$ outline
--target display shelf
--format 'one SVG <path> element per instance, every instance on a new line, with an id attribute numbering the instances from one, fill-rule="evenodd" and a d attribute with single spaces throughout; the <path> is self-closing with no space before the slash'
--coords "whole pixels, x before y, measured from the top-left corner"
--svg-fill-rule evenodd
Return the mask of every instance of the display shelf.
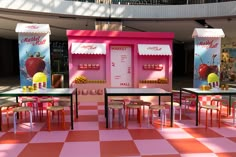
<path id="1" fill-rule="evenodd" d="M 156 80 L 140 80 L 139 83 L 152 84 L 168 84 L 169 83 L 167 79 L 158 79 Z"/>
<path id="2" fill-rule="evenodd" d="M 81 102 L 103 102 L 104 100 L 104 88 L 107 88 L 107 84 L 105 83 L 86 83 L 84 84 L 72 84 L 72 87 L 77 88 L 78 97 L 78 101 Z"/>
<path id="3" fill-rule="evenodd" d="M 144 64 L 143 67 L 144 70 L 154 70 L 159 71 L 163 70 L 163 65 L 161 64 Z"/>
<path id="4" fill-rule="evenodd" d="M 100 69 L 100 65 L 98 64 L 79 64 L 78 69 L 79 70 L 99 70 Z"/>

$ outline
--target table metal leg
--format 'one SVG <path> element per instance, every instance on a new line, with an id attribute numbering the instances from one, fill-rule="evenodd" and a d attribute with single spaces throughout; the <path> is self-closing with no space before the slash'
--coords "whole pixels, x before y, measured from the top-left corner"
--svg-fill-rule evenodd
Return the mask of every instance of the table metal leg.
<path id="1" fill-rule="evenodd" d="M 106 128 L 108 128 L 108 97 L 106 93 L 104 95 L 104 99 L 105 103 L 104 101 L 105 105 L 104 104 L 105 107 L 105 112 L 106 124 Z"/>
<path id="2" fill-rule="evenodd" d="M 77 90 L 76 88 L 76 94 L 75 96 L 76 100 L 75 98 L 76 104 L 76 118 L 78 118 L 78 97 L 77 93 L 78 95 Z"/>
<path id="3" fill-rule="evenodd" d="M 0 131 L 2 131 L 2 108 L 0 106 Z"/>
<path id="4" fill-rule="evenodd" d="M 171 123 L 171 127 L 173 127 L 173 121 L 174 117 L 173 112 L 173 93 L 171 96 L 171 117 L 170 115 Z"/>
<path id="5" fill-rule="evenodd" d="M 199 114 L 198 111 L 199 105 L 198 107 L 199 102 L 198 95 L 196 95 L 196 126 L 198 126 L 198 118 Z"/>
<path id="6" fill-rule="evenodd" d="M 71 100 L 70 110 L 71 118 L 71 128 L 73 131 L 74 126 L 73 128 L 73 94 L 70 96 Z"/>

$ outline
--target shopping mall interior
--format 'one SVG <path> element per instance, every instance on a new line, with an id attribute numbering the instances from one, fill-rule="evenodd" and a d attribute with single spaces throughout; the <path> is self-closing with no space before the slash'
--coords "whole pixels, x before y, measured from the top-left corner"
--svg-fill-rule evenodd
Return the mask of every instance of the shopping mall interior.
<path id="1" fill-rule="evenodd" d="M 195 98 L 191 95 L 183 96 L 185 103 L 175 106 L 175 112 L 172 119 L 170 105 L 164 108 L 154 116 L 153 123 L 149 124 L 149 110 L 148 106 L 142 108 L 142 112 L 126 112 L 127 128 L 121 122 L 126 121 L 116 112 L 111 125 L 107 128 L 108 118 L 104 109 L 105 101 L 82 101 L 82 96 L 78 93 L 79 101 L 77 113 L 72 111 L 77 109 L 74 104 L 62 104 L 64 113 L 64 120 L 59 118 L 55 114 L 51 120 L 51 130 L 49 130 L 49 119 L 46 110 L 48 106 L 42 106 L 42 115 L 38 114 L 39 106 L 33 116 L 32 128 L 30 124 L 30 115 L 23 113 L 23 119 L 17 120 L 16 132 L 14 127 L 12 109 L 8 114 L 1 107 L 0 157 L 79 157 L 178 157 L 236 157 L 236 130 L 234 118 L 235 107 L 232 111 L 227 105 L 223 105 L 219 115 L 213 110 L 213 120 L 207 119 L 206 111 L 196 109 Z M 0 0 L 0 65 L 1 69 L 0 76 L 0 94 L 6 91 L 20 88 L 19 34 L 16 30 L 17 23 L 50 24 L 50 44 L 51 74 L 64 74 L 64 87 L 69 87 L 69 56 L 67 30 L 105 31 L 124 32 L 169 32 L 174 34 L 172 52 L 172 84 L 173 94 L 183 87 L 193 87 L 194 63 L 194 40 L 193 33 L 196 28 L 215 28 L 223 30 L 224 36 L 221 40 L 220 51 L 231 55 L 232 59 L 236 50 L 236 1 L 232 0 L 48 0 L 44 1 L 34 0 Z M 15 101 L 15 97 L 0 97 L 0 103 L 6 100 Z M 55 98 L 55 104 L 60 106 L 60 98 Z M 209 102 L 208 97 L 201 98 L 201 102 Z M 125 97 L 125 104 L 133 100 Z M 179 95 L 175 96 L 173 101 L 179 101 Z M 167 116 L 160 120 L 160 113 Z M 201 114 L 201 119 L 198 119 L 198 114 Z M 92 95 L 89 100 L 96 96 Z M 28 105 L 33 108 L 32 103 Z M 139 119 L 135 116 L 139 114 Z M 96 84 L 102 87 L 104 85 Z"/>

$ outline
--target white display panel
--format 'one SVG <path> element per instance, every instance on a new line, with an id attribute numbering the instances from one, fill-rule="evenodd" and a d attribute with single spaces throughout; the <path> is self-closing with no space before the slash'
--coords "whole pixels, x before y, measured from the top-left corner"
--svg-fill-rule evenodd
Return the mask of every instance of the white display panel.
<path id="1" fill-rule="evenodd" d="M 127 46 L 111 46 L 110 50 L 111 56 L 111 87 L 132 87 L 132 69 L 131 65 L 132 62 L 131 47 Z"/>

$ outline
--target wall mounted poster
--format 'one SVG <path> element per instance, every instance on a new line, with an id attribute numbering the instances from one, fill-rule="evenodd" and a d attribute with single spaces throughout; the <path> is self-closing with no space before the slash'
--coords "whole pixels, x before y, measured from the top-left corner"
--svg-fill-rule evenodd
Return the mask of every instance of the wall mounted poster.
<path id="1" fill-rule="evenodd" d="M 111 46 L 110 50 L 111 56 L 111 87 L 132 87 L 132 72 L 131 61 L 132 63 L 131 56 L 131 47 L 127 46 Z"/>
<path id="2" fill-rule="evenodd" d="M 49 38 L 49 34 L 25 33 L 19 33 L 18 39 L 19 47 L 19 54 L 20 74 L 20 85 L 23 86 L 31 86 L 32 84 L 32 77 L 38 72 L 43 72 L 47 77 L 47 87 L 51 87 L 51 78 L 50 57 Z"/>
<path id="3" fill-rule="evenodd" d="M 208 84 L 212 87 L 217 87 L 219 86 L 220 72 L 220 54 L 221 38 L 211 38 L 201 37 L 197 37 L 196 36 L 195 41 L 194 68 L 194 88 L 198 88 L 202 85 L 208 85 Z"/>

